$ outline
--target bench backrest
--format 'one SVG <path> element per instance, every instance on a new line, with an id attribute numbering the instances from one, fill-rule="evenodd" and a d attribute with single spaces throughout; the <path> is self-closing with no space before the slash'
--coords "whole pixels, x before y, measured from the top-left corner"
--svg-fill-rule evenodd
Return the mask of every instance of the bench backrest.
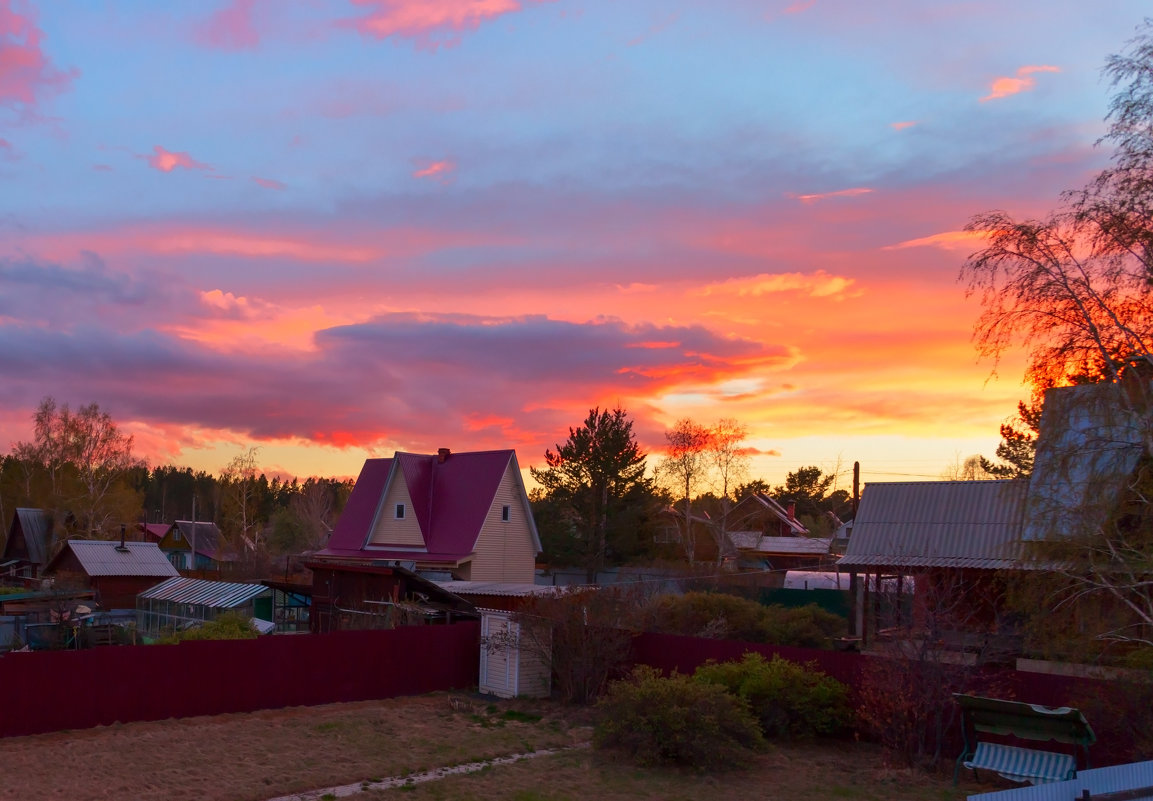
<path id="1" fill-rule="evenodd" d="M 1092 745 L 1096 740 L 1093 730 L 1079 710 L 1068 707 L 1053 708 L 1013 701 L 958 694 L 953 695 L 962 707 L 964 718 L 974 731 L 1000 735 L 1009 735 L 1022 739 L 1040 741 L 1053 741 L 1084 746 Z"/>

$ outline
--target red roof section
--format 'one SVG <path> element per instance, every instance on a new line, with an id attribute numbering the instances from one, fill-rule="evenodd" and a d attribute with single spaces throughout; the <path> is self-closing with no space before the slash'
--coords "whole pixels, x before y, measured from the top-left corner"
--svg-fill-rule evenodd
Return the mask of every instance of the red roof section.
<path id="1" fill-rule="evenodd" d="M 343 511 L 330 537 L 326 551 L 360 551 L 365 544 L 378 507 L 382 499 L 385 486 L 393 460 L 389 459 L 367 459 L 364 464 Z"/>
<path id="2" fill-rule="evenodd" d="M 441 463 L 439 456 L 397 452 L 394 459 L 371 459 L 366 461 L 347 504 L 325 550 L 317 556 L 358 556 L 384 559 L 457 561 L 473 553 L 482 526 L 507 468 L 515 455 L 513 450 L 452 453 Z M 405 481 L 413 504 L 413 510 L 425 540 L 427 552 L 395 551 L 378 548 L 365 549 L 378 508 L 383 499 L 394 462 L 397 476 Z"/>

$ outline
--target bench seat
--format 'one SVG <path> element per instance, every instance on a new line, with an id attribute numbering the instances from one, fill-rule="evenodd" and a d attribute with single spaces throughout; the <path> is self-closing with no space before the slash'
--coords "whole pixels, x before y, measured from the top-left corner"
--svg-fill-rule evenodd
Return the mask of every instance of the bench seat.
<path id="1" fill-rule="evenodd" d="M 1031 749 L 986 742 L 979 742 L 971 759 L 963 763 L 966 768 L 991 770 L 1010 780 L 1035 784 L 1070 779 L 1076 777 L 1076 759 L 1072 755 Z"/>

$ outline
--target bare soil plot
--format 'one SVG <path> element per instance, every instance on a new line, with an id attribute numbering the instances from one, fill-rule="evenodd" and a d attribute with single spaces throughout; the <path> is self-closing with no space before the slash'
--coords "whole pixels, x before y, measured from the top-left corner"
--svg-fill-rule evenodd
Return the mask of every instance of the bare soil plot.
<path id="1" fill-rule="evenodd" d="M 419 697 L 131 724 L 19 738 L 0 739 L 0 799 L 92 801 L 108 799 L 217 799 L 221 801 L 252 801 L 315 788 L 413 772 L 537 749 L 588 741 L 590 729 L 573 722 L 561 706 L 502 703 L 499 707 L 460 696 L 436 694 Z"/>

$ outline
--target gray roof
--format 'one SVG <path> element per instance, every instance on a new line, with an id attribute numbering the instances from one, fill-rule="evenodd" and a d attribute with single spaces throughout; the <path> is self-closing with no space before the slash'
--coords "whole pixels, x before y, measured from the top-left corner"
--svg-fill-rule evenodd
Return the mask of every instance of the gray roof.
<path id="1" fill-rule="evenodd" d="M 23 532 L 30 561 L 43 566 L 48 561 L 52 535 L 48 517 L 44 510 L 33 508 L 16 508 L 14 522 L 18 519 L 20 527 Z"/>
<path id="2" fill-rule="evenodd" d="M 730 509 L 728 520 L 738 525 L 745 524 L 751 519 L 766 513 L 784 523 L 798 536 L 805 536 L 808 532 L 807 528 L 794 517 L 790 516 L 788 509 L 770 496 L 764 493 L 757 492 L 748 495 Z"/>
<path id="3" fill-rule="evenodd" d="M 138 600 L 156 600 L 226 609 L 238 607 L 263 594 L 271 595 L 273 590 L 260 584 L 237 583 L 174 577 L 138 595 Z"/>
<path id="4" fill-rule="evenodd" d="M 958 481 L 869 483 L 863 492 L 845 553 L 838 563 L 839 569 L 867 567 L 940 567 L 996 569 L 1018 566 L 1020 532 L 1024 514 L 1028 482 L 1024 480 L 1000 480 L 996 481 Z"/>
<path id="5" fill-rule="evenodd" d="M 755 546 L 756 553 L 786 555 L 820 555 L 829 554 L 832 538 L 799 537 L 771 537 L 765 536 Z"/>
<path id="6" fill-rule="evenodd" d="M 175 521 L 173 525 L 177 528 L 185 541 L 189 542 L 191 548 L 194 542 L 195 552 L 216 561 L 233 561 L 235 556 L 221 552 L 221 531 L 214 522 L 197 521 L 194 525 L 192 521 Z"/>
<path id="7" fill-rule="evenodd" d="M 435 581 L 434 583 L 441 588 L 458 595 L 484 595 L 522 597 L 554 594 L 558 593 L 558 588 L 550 585 L 539 585 L 509 582 L 469 581 L 451 580 L 453 581 Z"/>
<path id="8" fill-rule="evenodd" d="M 1144 452 L 1145 435 L 1149 433 L 1149 416 L 1139 414 L 1127 399 L 1126 386 L 1117 384 L 1096 384 L 1052 389 L 1046 393 L 1032 476 L 1023 538 L 1032 541 L 1097 533 L 1117 508 L 1126 485 Z"/>
<path id="9" fill-rule="evenodd" d="M 155 543 L 125 542 L 122 550 L 119 541 L 83 540 L 69 540 L 65 548 L 71 550 L 88 576 L 125 576 L 170 577 L 180 574 Z M 52 561 L 58 562 L 65 550 Z"/>

